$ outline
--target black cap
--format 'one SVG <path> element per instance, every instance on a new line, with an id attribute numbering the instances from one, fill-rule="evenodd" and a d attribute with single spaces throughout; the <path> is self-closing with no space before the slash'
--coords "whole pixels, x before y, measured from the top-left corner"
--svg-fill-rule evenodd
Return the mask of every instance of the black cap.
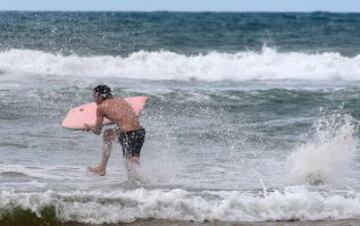
<path id="1" fill-rule="evenodd" d="M 104 99 L 107 99 L 112 97 L 111 89 L 106 85 L 100 85 L 96 86 L 93 90 L 93 92 L 96 96 L 100 96 Z"/>

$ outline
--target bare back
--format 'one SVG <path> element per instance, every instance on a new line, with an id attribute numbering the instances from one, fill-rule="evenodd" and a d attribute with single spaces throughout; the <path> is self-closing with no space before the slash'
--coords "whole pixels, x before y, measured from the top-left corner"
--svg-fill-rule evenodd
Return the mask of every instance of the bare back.
<path id="1" fill-rule="evenodd" d="M 110 99 L 104 100 L 102 103 L 98 105 L 98 113 L 107 118 L 114 123 L 118 125 L 121 131 L 121 132 L 125 132 L 134 131 L 140 129 L 141 127 L 137 116 L 129 104 L 122 98 L 112 98 Z"/>

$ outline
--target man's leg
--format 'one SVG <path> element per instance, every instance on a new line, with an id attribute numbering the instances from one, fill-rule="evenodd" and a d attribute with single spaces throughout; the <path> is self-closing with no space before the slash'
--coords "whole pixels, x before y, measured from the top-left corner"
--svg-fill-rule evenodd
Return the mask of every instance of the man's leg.
<path id="1" fill-rule="evenodd" d="M 139 170 L 140 165 L 140 161 L 139 157 L 132 157 L 130 158 L 125 158 L 125 163 L 127 172 L 128 180 L 131 182 L 141 182 L 142 180 L 142 176 Z"/>
<path id="2" fill-rule="evenodd" d="M 106 169 L 109 158 L 111 154 L 112 147 L 112 143 L 113 143 L 117 136 L 117 134 L 115 130 L 113 129 L 109 129 L 105 131 L 103 135 L 102 152 L 102 156 L 101 161 L 99 165 L 94 167 L 88 167 L 89 171 L 93 172 L 101 176 L 104 176 L 106 173 Z"/>
<path id="3" fill-rule="evenodd" d="M 134 133 L 134 134 L 129 135 L 125 142 L 124 143 L 123 147 L 126 166 L 128 178 L 129 181 L 136 182 L 140 182 L 140 184 L 143 180 L 143 176 L 141 175 L 140 168 L 140 155 L 141 149 L 143 145 L 145 137 L 145 130 L 139 130 L 135 132 Z"/>

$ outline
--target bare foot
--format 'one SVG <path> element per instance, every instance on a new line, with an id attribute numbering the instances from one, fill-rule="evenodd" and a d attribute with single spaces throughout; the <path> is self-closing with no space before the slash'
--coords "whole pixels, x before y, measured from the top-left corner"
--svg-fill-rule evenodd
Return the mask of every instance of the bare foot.
<path id="1" fill-rule="evenodd" d="M 88 170 L 93 172 L 98 171 L 101 169 L 101 166 L 99 165 L 95 166 L 88 166 Z"/>
<path id="2" fill-rule="evenodd" d="M 103 168 L 100 166 L 90 167 L 89 165 L 88 169 L 89 171 L 94 173 L 100 176 L 105 176 L 106 172 L 105 168 Z"/>
<path id="3" fill-rule="evenodd" d="M 129 160 L 132 161 L 133 163 L 137 163 L 135 164 L 140 165 L 140 159 L 137 157 L 133 157 Z"/>

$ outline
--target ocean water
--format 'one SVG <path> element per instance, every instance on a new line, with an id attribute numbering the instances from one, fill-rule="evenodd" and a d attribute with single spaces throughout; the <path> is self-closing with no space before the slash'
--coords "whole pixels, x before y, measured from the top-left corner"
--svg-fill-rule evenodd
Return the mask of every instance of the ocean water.
<path id="1" fill-rule="evenodd" d="M 359 154 L 360 86 L 360 14 L 306 13 L 179 13 L 161 12 L 145 13 L 137 12 L 0 12 L 0 225 L 79 225 L 132 223 L 138 225 L 226 225 L 239 223 L 253 225 L 358 225 L 360 217 L 360 158 Z M 92 100 L 92 88 L 99 84 L 108 84 L 115 94 L 123 97 L 145 95 L 151 97 L 140 120 L 148 132 L 141 156 L 141 170 L 146 180 L 144 184 L 137 185 L 128 183 L 120 145 L 114 145 L 106 177 L 99 177 L 87 172 L 86 167 L 100 161 L 101 137 L 87 133 L 62 129 L 60 124 L 70 108 Z"/>

